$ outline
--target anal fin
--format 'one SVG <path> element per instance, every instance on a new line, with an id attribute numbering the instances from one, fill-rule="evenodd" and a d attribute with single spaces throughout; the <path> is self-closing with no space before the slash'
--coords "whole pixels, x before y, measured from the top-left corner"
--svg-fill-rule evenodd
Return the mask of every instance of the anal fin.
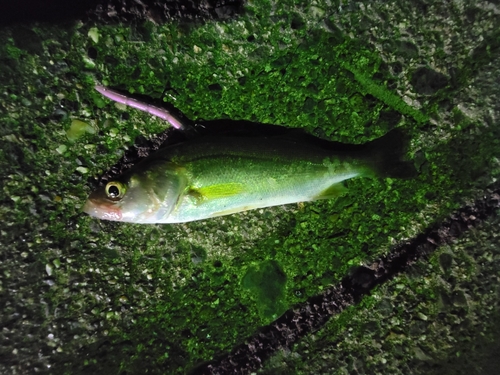
<path id="1" fill-rule="evenodd" d="M 345 194 L 348 190 L 342 183 L 336 183 L 324 190 L 314 197 L 313 196 L 313 200 L 325 199 L 329 199 L 338 197 Z"/>

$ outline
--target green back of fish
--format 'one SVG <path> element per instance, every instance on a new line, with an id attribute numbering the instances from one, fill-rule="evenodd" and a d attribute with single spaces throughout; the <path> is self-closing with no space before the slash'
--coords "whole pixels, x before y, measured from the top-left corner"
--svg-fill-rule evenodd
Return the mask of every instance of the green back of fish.
<path id="1" fill-rule="evenodd" d="M 293 139 L 281 138 L 204 137 L 204 138 L 187 142 L 165 151 L 162 157 L 184 167 L 194 188 L 204 190 L 204 194 L 218 196 L 226 194 L 237 194 L 245 191 L 264 190 L 274 187 L 288 188 L 295 186 L 299 187 L 303 181 L 313 180 L 327 175 L 340 174 L 365 173 L 367 165 L 363 159 L 357 158 L 355 153 L 345 151 L 339 152 L 334 152 L 307 142 L 301 142 Z"/>

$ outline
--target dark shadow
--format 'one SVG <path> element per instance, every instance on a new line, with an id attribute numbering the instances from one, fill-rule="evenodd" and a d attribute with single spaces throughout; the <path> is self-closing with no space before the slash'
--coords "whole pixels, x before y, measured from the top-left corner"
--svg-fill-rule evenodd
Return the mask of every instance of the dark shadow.
<path id="1" fill-rule="evenodd" d="M 81 19 L 86 17 L 87 12 L 94 10 L 100 2 L 99 0 L 65 1 L 67 0 L 48 0 L 44 1 L 28 0 L 23 0 L 13 1 L 5 0 L 0 3 L 0 26 L 4 26 L 19 23 L 29 24 L 35 22 L 60 23 L 66 23 L 71 22 L 77 19 Z"/>
<path id="2" fill-rule="evenodd" d="M 144 0 L 140 1 L 128 0 L 81 0 L 77 1 L 59 0 L 47 0 L 43 1 L 31 0 L 21 0 L 17 1 L 1 0 L 0 5 L 0 26 L 12 25 L 17 23 L 28 24 L 36 22 L 61 24 L 70 23 L 76 20 L 93 21 L 100 23 L 135 23 L 148 20 L 157 23 L 161 23 L 174 20 L 197 21 L 204 21 L 213 19 L 222 20 L 235 17 L 243 12 L 243 0 L 209 0 L 204 2 L 171 0 Z"/>

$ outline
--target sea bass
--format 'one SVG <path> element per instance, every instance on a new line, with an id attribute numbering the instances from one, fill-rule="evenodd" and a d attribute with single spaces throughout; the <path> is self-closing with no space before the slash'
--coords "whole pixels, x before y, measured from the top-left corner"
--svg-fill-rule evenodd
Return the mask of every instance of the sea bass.
<path id="1" fill-rule="evenodd" d="M 416 174 L 412 162 L 402 161 L 405 151 L 404 135 L 397 128 L 380 138 L 362 145 L 349 145 L 319 140 L 311 136 L 242 137 L 238 136 L 203 136 L 163 148 L 122 175 L 91 193 L 83 209 L 88 214 L 100 219 L 136 223 L 179 223 L 205 219 L 260 208 L 336 197 L 344 192 L 342 181 L 357 177 L 384 177 L 407 178 Z"/>

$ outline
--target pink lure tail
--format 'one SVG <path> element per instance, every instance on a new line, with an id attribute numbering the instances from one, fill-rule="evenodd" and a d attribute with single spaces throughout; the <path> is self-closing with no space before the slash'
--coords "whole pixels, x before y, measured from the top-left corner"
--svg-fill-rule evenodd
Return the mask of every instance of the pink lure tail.
<path id="1" fill-rule="evenodd" d="M 172 126 L 177 129 L 183 130 L 184 126 L 180 120 L 173 115 L 166 109 L 154 106 L 129 97 L 122 94 L 118 92 L 100 85 L 96 85 L 95 89 L 104 96 L 114 101 L 131 107 L 150 114 L 154 116 L 158 117 L 168 122 Z"/>

